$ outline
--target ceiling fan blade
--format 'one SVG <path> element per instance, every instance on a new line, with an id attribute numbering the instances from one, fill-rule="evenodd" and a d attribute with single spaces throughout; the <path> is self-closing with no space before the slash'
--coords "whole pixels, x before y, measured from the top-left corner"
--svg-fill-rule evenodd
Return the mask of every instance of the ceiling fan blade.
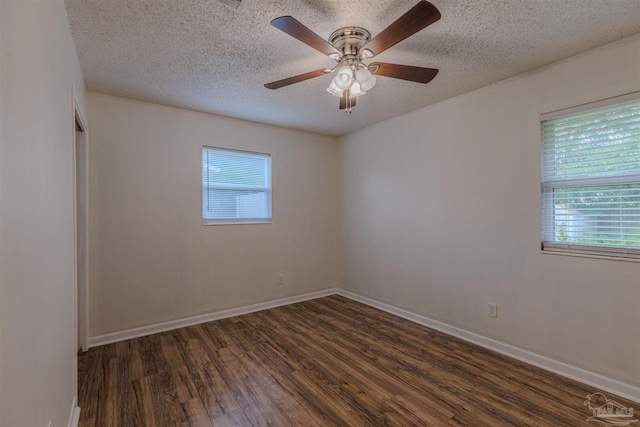
<path id="1" fill-rule="evenodd" d="M 347 108 L 347 101 L 349 92 L 345 90 L 343 93 L 343 95 L 340 99 L 339 110 L 343 110 Z M 350 98 L 350 107 L 354 107 L 356 104 L 357 97 L 352 97 L 354 98 Z"/>
<path id="2" fill-rule="evenodd" d="M 362 48 L 368 50 L 374 54 L 372 56 L 377 55 L 440 19 L 441 15 L 438 9 L 432 4 L 425 0 L 421 0 L 420 2 L 364 45 Z"/>
<path id="3" fill-rule="evenodd" d="M 341 57 L 341 52 L 319 36 L 291 16 L 282 16 L 271 21 L 271 25 L 277 28 L 302 42 L 326 55 L 337 58 Z"/>
<path id="4" fill-rule="evenodd" d="M 383 63 L 373 63 L 368 67 L 372 68 L 377 67 L 377 70 L 373 74 L 394 78 L 416 82 L 425 84 L 429 82 L 437 75 L 439 70 L 437 69 L 395 64 Z"/>
<path id="5" fill-rule="evenodd" d="M 286 86 L 304 81 L 313 78 L 322 76 L 326 73 L 326 69 L 321 69 L 299 75 L 268 83 L 263 86 L 269 89 L 277 89 Z"/>

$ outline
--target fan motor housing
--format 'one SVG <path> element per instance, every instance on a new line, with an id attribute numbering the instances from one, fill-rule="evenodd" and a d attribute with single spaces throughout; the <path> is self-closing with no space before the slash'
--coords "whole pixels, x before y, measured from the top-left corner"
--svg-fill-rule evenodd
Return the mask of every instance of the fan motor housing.
<path id="1" fill-rule="evenodd" d="M 340 51 L 342 52 L 343 57 L 357 57 L 360 49 L 370 40 L 371 36 L 369 32 L 364 28 L 351 26 L 352 27 L 344 27 L 337 30 L 332 33 L 328 40 L 330 44 Z"/>

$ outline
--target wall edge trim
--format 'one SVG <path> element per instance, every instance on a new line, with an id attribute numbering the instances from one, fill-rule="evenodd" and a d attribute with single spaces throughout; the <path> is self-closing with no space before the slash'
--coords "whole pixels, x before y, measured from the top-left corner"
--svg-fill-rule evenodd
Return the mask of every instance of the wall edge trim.
<path id="1" fill-rule="evenodd" d="M 640 388 L 578 367 L 499 341 L 434 319 L 399 308 L 389 304 L 342 289 L 337 289 L 337 294 L 372 307 L 403 318 L 413 322 L 439 331 L 475 344 L 488 349 L 563 376 L 617 395 L 632 401 L 640 403 Z"/>
<path id="2" fill-rule="evenodd" d="M 69 418 L 68 417 L 67 427 L 77 427 L 79 424 L 79 418 L 81 409 L 77 404 L 77 396 L 74 396 L 72 400 L 72 401 Z"/>
<path id="3" fill-rule="evenodd" d="M 218 311 L 203 314 L 159 323 L 90 337 L 88 341 L 89 348 L 154 334 L 203 323 L 260 311 L 267 309 L 324 297 L 336 294 L 337 288 L 333 287 L 327 289 L 249 305 Z"/>

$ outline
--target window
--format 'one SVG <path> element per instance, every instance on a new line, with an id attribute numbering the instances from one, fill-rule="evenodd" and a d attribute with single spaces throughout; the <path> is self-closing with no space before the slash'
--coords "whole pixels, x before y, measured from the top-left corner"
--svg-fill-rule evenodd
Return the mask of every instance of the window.
<path id="1" fill-rule="evenodd" d="M 263 223 L 271 223 L 271 155 L 267 154 L 208 147 L 204 146 L 202 152 L 202 204 L 203 224 Z"/>
<path id="2" fill-rule="evenodd" d="M 579 253 L 636 259 L 640 259 L 640 105 L 639 92 L 618 98 L 558 112 L 546 114 L 541 117 L 542 158 L 542 246 L 544 251 Z"/>

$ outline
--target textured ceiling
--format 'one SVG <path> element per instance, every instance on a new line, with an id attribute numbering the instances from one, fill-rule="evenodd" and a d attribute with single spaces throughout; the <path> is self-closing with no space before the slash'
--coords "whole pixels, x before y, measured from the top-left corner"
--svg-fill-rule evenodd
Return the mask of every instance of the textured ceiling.
<path id="1" fill-rule="evenodd" d="M 361 98 L 351 114 L 338 110 L 338 99 L 324 91 L 333 76 L 324 76 L 276 90 L 263 88 L 265 83 L 335 65 L 334 61 L 270 25 L 270 20 L 289 14 L 325 39 L 337 28 L 354 25 L 366 28 L 374 36 L 416 4 L 417 0 L 244 0 L 240 13 L 213 0 L 65 0 L 66 7 L 82 70 L 89 90 L 123 97 L 336 136 L 349 132 L 551 63 L 640 32 L 640 0 L 432 0 L 442 15 L 442 19 L 374 58 L 383 62 L 438 68 L 441 73 L 428 85 L 381 77 L 371 91 Z"/>

